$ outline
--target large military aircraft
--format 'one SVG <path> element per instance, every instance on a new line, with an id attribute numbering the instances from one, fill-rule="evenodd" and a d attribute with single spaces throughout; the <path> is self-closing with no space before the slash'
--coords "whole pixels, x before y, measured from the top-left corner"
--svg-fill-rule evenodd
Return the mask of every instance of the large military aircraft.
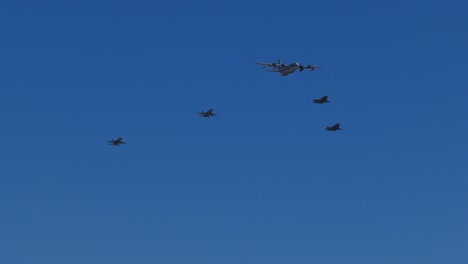
<path id="1" fill-rule="evenodd" d="M 270 63 L 254 62 L 254 63 L 262 66 L 263 68 L 268 67 L 272 67 L 272 70 L 268 70 L 268 72 L 276 72 L 281 73 L 282 76 L 286 76 L 290 74 L 295 72 L 298 68 L 300 70 L 298 71 L 303 71 L 305 69 L 311 69 L 311 71 L 313 71 L 318 68 L 323 68 L 323 66 L 303 65 L 300 64 L 296 62 L 286 65 L 283 62 L 282 64 L 278 58 L 278 63 L 272 62 L 274 63 Z"/>
<path id="2" fill-rule="evenodd" d="M 120 137 L 116 140 L 112 139 L 111 141 L 106 141 L 110 143 L 110 145 L 119 146 L 121 144 L 126 144 L 126 142 L 123 142 L 123 138 L 121 137 Z"/>
<path id="3" fill-rule="evenodd" d="M 209 110 L 205 112 L 206 111 L 199 112 L 197 113 L 201 116 L 199 117 L 207 117 L 209 118 L 213 116 L 214 116 L 218 115 L 213 112 L 215 110 L 213 109 L 209 109 Z"/>
<path id="4" fill-rule="evenodd" d="M 328 96 L 324 95 L 326 96 L 321 97 L 323 98 L 317 99 L 313 99 L 313 103 L 321 104 L 325 103 L 329 103 L 331 101 L 328 101 Z"/>
<path id="5" fill-rule="evenodd" d="M 336 124 L 330 127 L 328 125 L 325 129 L 325 130 L 330 131 L 342 130 L 340 127 L 340 123 L 336 123 Z"/>

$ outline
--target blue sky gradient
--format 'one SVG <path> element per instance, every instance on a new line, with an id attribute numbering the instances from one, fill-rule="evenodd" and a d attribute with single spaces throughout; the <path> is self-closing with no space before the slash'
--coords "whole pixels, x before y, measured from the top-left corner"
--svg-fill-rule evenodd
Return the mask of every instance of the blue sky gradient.
<path id="1" fill-rule="evenodd" d="M 135 263 L 272 264 L 297 263 L 468 264 L 468 188 L 467 61 L 467 1 L 293 1 L 121 1 L 103 1 L 5 1 L 0 4 L 0 66 L 1 80 L 0 113 L 2 144 L 0 174 L 0 263 L 21 264 Z M 255 61 L 272 62 L 280 58 L 285 63 L 295 62 L 325 66 L 315 71 L 297 72 L 286 77 L 264 71 Z M 210 119 L 199 118 L 196 112 L 213 108 L 220 115 Z M 104 141 L 121 136 L 129 143 L 119 147 L 110 146 Z M 313 105 L 311 100 L 328 94 L 331 104 Z M 333 133 L 324 130 L 325 126 L 340 122 L 344 130 Z"/>

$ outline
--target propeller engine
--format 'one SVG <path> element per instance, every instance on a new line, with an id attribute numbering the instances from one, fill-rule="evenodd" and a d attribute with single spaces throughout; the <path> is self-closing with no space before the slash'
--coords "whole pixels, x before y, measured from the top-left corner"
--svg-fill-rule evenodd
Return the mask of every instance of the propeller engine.
<path id="1" fill-rule="evenodd" d="M 283 67 L 281 64 L 281 63 L 279 58 L 277 63 L 273 62 L 272 65 L 273 69 L 281 67 Z"/>

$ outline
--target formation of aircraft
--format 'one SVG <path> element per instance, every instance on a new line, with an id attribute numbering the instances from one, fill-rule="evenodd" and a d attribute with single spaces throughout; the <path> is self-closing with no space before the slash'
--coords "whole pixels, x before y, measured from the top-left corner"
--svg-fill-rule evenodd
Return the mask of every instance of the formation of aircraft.
<path id="1" fill-rule="evenodd" d="M 286 76 L 293 73 L 297 70 L 302 71 L 306 69 L 311 69 L 309 70 L 313 71 L 318 68 L 323 68 L 323 66 L 306 65 L 302 65 L 296 62 L 287 65 L 283 63 L 278 59 L 278 61 L 276 64 L 275 62 L 271 63 L 255 62 L 253 63 L 260 65 L 264 68 L 267 67 L 271 67 L 272 69 L 273 70 L 268 70 L 268 72 L 275 72 L 279 73 L 283 76 Z"/>
<path id="2" fill-rule="evenodd" d="M 126 142 L 123 142 L 123 138 L 121 137 L 119 137 L 119 138 L 115 140 L 113 139 L 109 141 L 106 141 L 110 143 L 110 145 L 119 146 L 121 144 L 126 144 Z"/>
<path id="3" fill-rule="evenodd" d="M 313 99 L 312 102 L 318 104 L 328 103 L 331 101 L 328 101 L 328 96 L 326 95 L 318 99 Z M 340 127 L 340 123 L 336 123 L 336 124 L 330 127 L 331 126 L 327 126 L 326 125 L 325 130 L 329 131 L 333 131 L 342 130 Z"/>
<path id="4" fill-rule="evenodd" d="M 323 66 L 306 65 L 302 65 L 296 62 L 287 65 L 283 63 L 279 60 L 279 58 L 277 62 L 269 63 L 256 62 L 254 63 L 260 65 L 264 68 L 269 67 L 273 68 L 267 72 L 275 72 L 280 73 L 283 77 L 293 73 L 297 70 L 302 71 L 306 69 L 313 71 L 318 68 L 323 68 Z M 205 111 L 198 112 L 199 116 L 205 118 L 209 118 L 218 115 L 214 113 L 214 109 L 210 108 L 209 110 Z M 326 94 L 320 98 L 312 100 L 313 103 L 318 104 L 330 103 Z M 115 140 L 113 139 L 109 141 L 110 145 L 118 146 L 121 144 L 127 144 L 124 142 L 122 137 L 120 137 Z M 333 131 L 342 130 L 340 127 L 340 123 L 336 123 L 335 125 L 331 126 L 326 126 L 325 130 L 329 131 Z"/>
<path id="5" fill-rule="evenodd" d="M 209 109 L 209 110 L 205 112 L 206 111 L 199 112 L 197 113 L 201 116 L 199 117 L 203 117 L 212 118 L 210 117 L 215 116 L 218 115 L 214 113 L 214 109 Z"/>
<path id="6" fill-rule="evenodd" d="M 213 110 L 212 108 L 207 111 L 198 112 L 198 113 L 201 117 L 205 117 L 209 118 L 213 116 L 214 116 L 218 115 L 214 113 L 214 108 Z M 119 146 L 121 144 L 126 144 L 126 142 L 124 142 L 122 137 L 120 137 L 115 140 L 113 139 L 109 141 L 106 141 L 110 144 L 109 145 Z"/>
<path id="7" fill-rule="evenodd" d="M 280 73 L 283 77 L 293 73 L 297 70 L 302 71 L 309 68 L 312 72 L 318 68 L 323 68 L 323 66 L 306 65 L 302 65 L 296 62 L 287 65 L 283 63 L 278 59 L 278 61 L 272 63 L 254 62 L 255 64 L 260 65 L 264 68 L 271 67 L 272 69 L 267 72 L 275 72 Z M 322 104 L 330 102 L 327 95 L 326 95 L 318 99 L 313 99 L 312 102 L 318 104 Z M 339 123 L 337 123 L 330 127 L 328 125 L 325 129 L 328 131 L 333 131 L 342 130 Z"/>

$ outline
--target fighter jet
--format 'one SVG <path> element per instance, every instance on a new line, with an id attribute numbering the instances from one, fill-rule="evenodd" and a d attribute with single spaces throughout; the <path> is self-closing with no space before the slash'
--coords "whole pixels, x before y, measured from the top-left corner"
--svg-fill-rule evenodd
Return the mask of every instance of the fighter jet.
<path id="1" fill-rule="evenodd" d="M 317 99 L 313 99 L 313 103 L 319 104 L 328 103 L 331 101 L 328 101 L 328 96 L 324 95 L 326 96 L 321 97 L 323 98 Z"/>
<path id="2" fill-rule="evenodd" d="M 110 143 L 109 145 L 119 146 L 121 144 L 125 144 L 127 143 L 122 141 L 123 139 L 124 138 L 120 137 L 116 140 L 112 139 L 111 141 L 106 141 Z"/>
<path id="3" fill-rule="evenodd" d="M 325 129 L 325 130 L 330 131 L 342 130 L 340 127 L 340 123 L 336 123 L 336 124 L 330 127 L 328 125 Z"/>
<path id="4" fill-rule="evenodd" d="M 197 113 L 201 116 L 199 117 L 205 117 L 212 118 L 210 117 L 218 115 L 214 113 L 213 114 L 214 109 L 209 109 L 209 110 L 205 112 L 205 111 L 199 112 Z"/>
<path id="5" fill-rule="evenodd" d="M 277 72 L 281 74 L 282 76 L 286 76 L 290 74 L 295 72 L 298 68 L 300 70 L 298 71 L 303 71 L 305 69 L 311 69 L 311 71 L 313 71 L 318 68 L 323 68 L 323 66 L 303 65 L 300 64 L 296 62 L 286 65 L 278 60 L 278 63 L 270 63 L 254 62 L 254 63 L 262 66 L 263 68 L 268 67 L 272 67 L 272 70 L 268 70 L 268 72 Z"/>

